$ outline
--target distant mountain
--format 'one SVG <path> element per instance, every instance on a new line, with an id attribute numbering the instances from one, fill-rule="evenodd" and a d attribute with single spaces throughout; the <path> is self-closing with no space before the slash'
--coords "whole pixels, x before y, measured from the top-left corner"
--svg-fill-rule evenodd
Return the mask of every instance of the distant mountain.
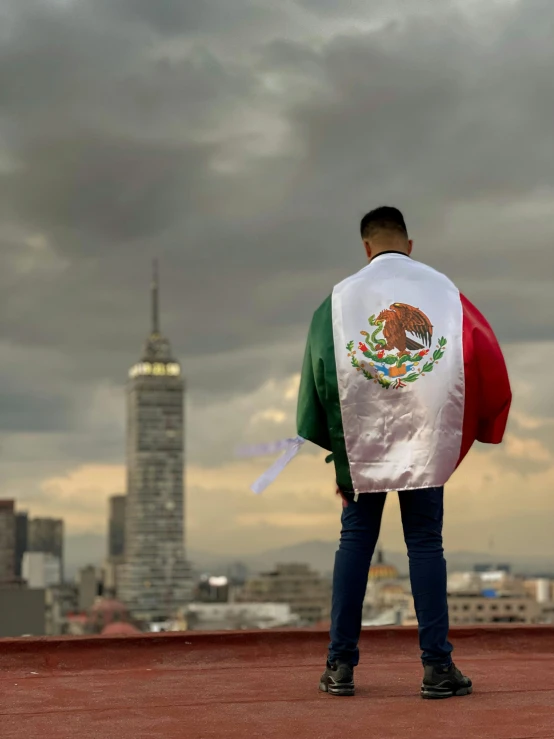
<path id="1" fill-rule="evenodd" d="M 228 555 L 221 555 L 199 550 L 187 549 L 186 554 L 188 560 L 196 572 L 203 572 L 212 574 L 217 573 L 224 574 L 229 566 L 235 562 L 239 562 L 245 565 L 245 557 Z"/>
<path id="2" fill-rule="evenodd" d="M 198 550 L 187 550 L 187 555 L 196 572 L 225 573 L 230 565 L 239 562 L 246 566 L 251 573 L 270 570 L 280 563 L 286 564 L 296 562 L 305 563 L 322 574 L 327 575 L 332 572 L 335 554 L 338 545 L 337 541 L 325 541 L 315 540 L 284 547 L 267 550 L 255 555 L 244 555 L 226 556 Z M 554 557 L 538 556 L 527 556 L 491 555 L 486 553 L 455 551 L 446 552 L 449 571 L 473 569 L 476 564 L 492 564 L 505 563 L 510 564 L 515 572 L 526 575 L 554 573 Z M 66 537 L 66 574 L 71 579 L 80 568 L 89 564 L 100 565 L 106 557 L 106 537 L 95 534 L 84 534 Z M 401 574 L 408 574 L 408 559 L 405 553 L 385 550 L 384 554 L 387 562 L 395 566 Z"/>
<path id="3" fill-rule="evenodd" d="M 315 570 L 323 574 L 330 574 L 333 570 L 335 555 L 338 545 L 338 541 L 326 541 L 314 540 L 280 548 L 272 549 L 250 557 L 245 560 L 245 564 L 253 571 L 267 571 L 279 564 L 286 564 L 298 562 L 307 564 Z"/>
<path id="4" fill-rule="evenodd" d="M 232 557 L 216 556 L 202 552 L 191 552 L 189 556 L 196 569 L 208 572 L 224 572 L 232 562 L 242 562 L 252 573 L 270 570 L 280 563 L 284 564 L 296 562 L 304 563 L 324 575 L 331 574 L 338 542 L 315 540 L 281 548 L 267 550 L 256 555 L 236 556 Z M 471 570 L 477 564 L 493 565 L 498 564 L 509 564 L 515 572 L 525 575 L 554 574 L 554 557 L 538 556 L 522 556 L 496 555 L 494 557 L 487 553 L 456 551 L 446 552 L 449 571 L 462 570 Z M 408 574 L 408 559 L 406 553 L 384 550 L 385 561 L 395 566 L 403 576 Z"/>

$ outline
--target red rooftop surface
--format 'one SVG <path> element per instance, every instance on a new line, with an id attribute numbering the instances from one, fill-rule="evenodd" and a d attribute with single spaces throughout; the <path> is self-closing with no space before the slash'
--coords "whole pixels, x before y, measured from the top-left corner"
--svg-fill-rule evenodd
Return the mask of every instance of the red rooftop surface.
<path id="1" fill-rule="evenodd" d="M 355 674 L 358 695 L 342 699 L 317 692 L 318 682 L 324 664 L 328 637 L 324 631 L 291 631 L 157 634 L 136 636 L 0 639 L 0 738 L 5 739 L 178 739 L 245 739 L 256 736 L 265 739 L 355 739 L 359 737 L 378 739 L 554 739 L 554 627 L 494 626 L 452 629 L 456 662 L 474 680 L 474 695 L 440 701 L 424 701 L 418 696 L 422 673 L 418 657 L 416 629 L 409 628 L 380 628 L 364 631 L 361 642 L 362 662 Z"/>

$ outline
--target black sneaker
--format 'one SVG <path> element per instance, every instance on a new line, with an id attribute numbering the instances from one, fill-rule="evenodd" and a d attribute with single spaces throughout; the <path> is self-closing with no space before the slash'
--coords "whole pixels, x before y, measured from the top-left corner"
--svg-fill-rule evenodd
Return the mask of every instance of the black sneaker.
<path id="1" fill-rule="evenodd" d="M 437 665 L 428 664 L 424 666 L 424 675 L 421 690 L 421 694 L 422 698 L 431 699 L 440 699 L 471 694 L 473 689 L 471 680 L 463 675 L 459 669 L 452 663 L 449 667 L 441 667 Z"/>
<path id="2" fill-rule="evenodd" d="M 336 662 L 331 666 L 328 661 L 326 669 L 321 678 L 319 687 L 320 691 L 330 693 L 328 694 L 339 696 L 353 696 L 355 692 L 353 673 L 353 667 L 347 663 Z"/>

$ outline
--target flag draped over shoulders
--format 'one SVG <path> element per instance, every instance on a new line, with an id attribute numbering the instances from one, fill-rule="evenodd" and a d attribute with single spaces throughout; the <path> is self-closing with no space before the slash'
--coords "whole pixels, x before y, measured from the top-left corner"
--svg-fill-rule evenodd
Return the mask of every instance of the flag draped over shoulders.
<path id="1" fill-rule="evenodd" d="M 302 369 L 297 408 L 297 431 L 299 436 L 333 453 L 338 483 L 346 489 L 351 486 L 350 470 L 346 452 L 338 387 L 332 324 L 332 296 L 329 296 L 315 313 L 310 326 Z"/>
<path id="2" fill-rule="evenodd" d="M 479 311 L 462 293 L 460 297 L 463 310 L 463 337 L 465 384 L 465 403 L 464 422 L 460 457 L 459 462 L 464 458 L 475 440 L 487 444 L 500 444 L 503 438 L 508 419 L 512 397 L 509 379 L 502 351 L 491 327 L 485 318 Z"/>
<path id="3" fill-rule="evenodd" d="M 485 443 L 499 443 L 503 437 L 511 401 L 510 385 L 502 353 L 489 323 L 444 275 L 402 254 L 382 254 L 364 268 L 338 285 L 315 313 L 310 326 L 302 370 L 297 413 L 297 435 L 333 453 L 338 487 L 359 493 L 441 486 L 447 481 L 476 439 Z"/>

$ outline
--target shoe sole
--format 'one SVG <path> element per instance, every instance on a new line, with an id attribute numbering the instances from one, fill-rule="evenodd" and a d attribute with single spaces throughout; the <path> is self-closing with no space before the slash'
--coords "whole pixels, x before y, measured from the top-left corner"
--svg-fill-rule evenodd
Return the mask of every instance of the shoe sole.
<path id="1" fill-rule="evenodd" d="M 453 690 L 443 689 L 441 690 L 423 687 L 421 689 L 421 697 L 424 699 L 443 699 L 453 697 L 459 697 L 468 695 L 473 692 L 473 686 L 463 687 Z"/>
<path id="2" fill-rule="evenodd" d="M 330 695 L 345 697 L 350 697 L 355 695 L 355 690 L 354 683 L 336 684 L 331 685 L 322 681 L 321 681 L 319 685 L 319 690 Z"/>

